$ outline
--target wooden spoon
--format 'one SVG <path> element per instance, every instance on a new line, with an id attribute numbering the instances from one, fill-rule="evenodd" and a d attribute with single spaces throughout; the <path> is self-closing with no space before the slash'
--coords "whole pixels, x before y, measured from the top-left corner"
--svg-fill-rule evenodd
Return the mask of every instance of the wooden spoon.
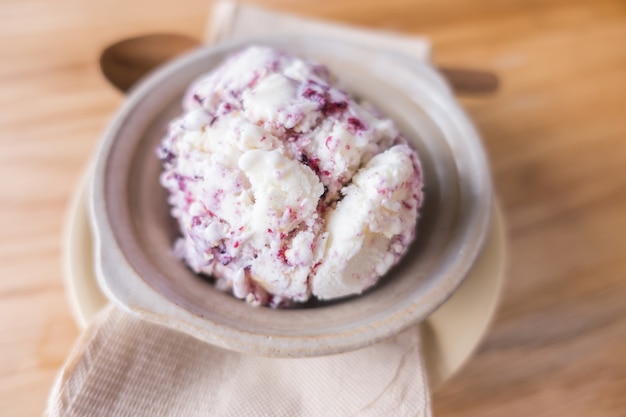
<path id="1" fill-rule="evenodd" d="M 114 86 L 122 92 L 127 92 L 138 80 L 158 66 L 182 54 L 202 45 L 199 40 L 180 34 L 149 34 L 119 41 L 112 44 L 103 51 L 100 57 L 100 68 L 106 79 Z M 499 82 L 496 74 L 484 71 L 445 67 L 437 67 L 458 94 L 482 94 L 497 91 Z"/>

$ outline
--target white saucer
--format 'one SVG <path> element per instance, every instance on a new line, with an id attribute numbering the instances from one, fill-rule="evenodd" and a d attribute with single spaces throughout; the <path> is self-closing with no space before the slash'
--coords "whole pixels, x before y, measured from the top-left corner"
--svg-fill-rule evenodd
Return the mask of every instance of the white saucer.
<path id="1" fill-rule="evenodd" d="M 453 375 L 471 356 L 484 336 L 496 309 L 504 279 L 505 251 L 504 225 L 500 211 L 496 208 L 491 230 L 484 249 L 464 282 L 451 298 L 447 301 L 425 321 L 423 328 L 423 349 L 431 388 L 436 388 Z M 92 234 L 89 222 L 86 199 L 86 179 L 77 188 L 67 215 L 63 243 L 63 264 L 65 285 L 73 315 L 80 328 L 85 328 L 98 311 L 109 302 L 99 289 L 94 271 Z"/>

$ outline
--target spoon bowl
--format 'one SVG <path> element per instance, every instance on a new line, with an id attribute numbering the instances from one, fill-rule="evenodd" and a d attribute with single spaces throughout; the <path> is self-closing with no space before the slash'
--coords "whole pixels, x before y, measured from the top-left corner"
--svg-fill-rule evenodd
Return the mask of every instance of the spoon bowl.
<path id="1" fill-rule="evenodd" d="M 199 41 L 184 35 L 178 34 L 156 33 L 126 39 L 116 42 L 106 47 L 101 54 L 99 62 L 100 68 L 106 79 L 114 86 L 122 92 L 126 92 L 142 78 L 159 66 L 171 60 L 200 46 Z"/>

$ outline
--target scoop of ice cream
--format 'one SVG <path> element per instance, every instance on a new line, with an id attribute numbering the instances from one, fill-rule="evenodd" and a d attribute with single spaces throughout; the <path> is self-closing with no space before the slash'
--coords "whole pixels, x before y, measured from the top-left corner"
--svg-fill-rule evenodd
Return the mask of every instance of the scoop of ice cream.
<path id="1" fill-rule="evenodd" d="M 417 154 L 407 143 L 392 122 L 367 106 L 358 103 L 338 87 L 327 68 L 266 47 L 250 47 L 230 57 L 221 65 L 192 84 L 183 101 L 184 113 L 173 121 L 158 151 L 164 167 L 160 182 L 169 190 L 173 216 L 178 220 L 182 235 L 176 244 L 176 251 L 194 271 L 215 277 L 217 286 L 251 303 L 277 305 L 308 300 L 312 295 L 324 300 L 360 293 L 375 284 L 404 254 L 414 237 L 417 218 L 422 201 L 422 176 Z"/>

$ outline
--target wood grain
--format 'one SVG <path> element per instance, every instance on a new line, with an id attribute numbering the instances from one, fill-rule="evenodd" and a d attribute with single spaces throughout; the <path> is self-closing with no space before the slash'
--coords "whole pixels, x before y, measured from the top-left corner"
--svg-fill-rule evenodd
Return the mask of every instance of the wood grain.
<path id="1" fill-rule="evenodd" d="M 385 0 L 319 0 L 311 3 L 292 0 L 257 0 L 257 4 L 307 15 L 378 28 L 425 34 L 434 40 L 434 58 L 438 65 L 484 68 L 498 72 L 502 90 L 493 96 L 462 100 L 483 135 L 490 156 L 496 185 L 508 221 L 511 257 L 506 293 L 496 321 L 477 355 L 456 377 L 433 395 L 436 416 L 624 416 L 626 412 L 626 85 L 626 3 L 618 0 L 477 1 L 471 0 Z M 62 222 L 67 201 L 108 119 L 123 99 L 101 79 L 97 66 L 98 51 L 113 40 L 149 32 L 178 32 L 201 37 L 210 4 L 203 0 L 92 0 L 3 0 L 0 4 L 0 127 L 0 406 L 2 416 L 39 416 L 55 374 L 77 335 L 64 297 L 59 259 Z"/>

